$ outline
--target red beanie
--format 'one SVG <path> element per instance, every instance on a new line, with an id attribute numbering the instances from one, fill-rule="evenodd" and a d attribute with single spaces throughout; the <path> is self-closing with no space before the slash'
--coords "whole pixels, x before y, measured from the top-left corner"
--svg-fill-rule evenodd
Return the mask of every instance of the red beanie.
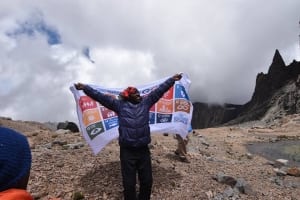
<path id="1" fill-rule="evenodd" d="M 128 99 L 130 95 L 130 94 L 134 94 L 139 90 L 137 88 L 130 86 L 128 87 L 124 90 L 123 91 L 122 93 L 121 91 L 121 96 L 126 99 Z"/>

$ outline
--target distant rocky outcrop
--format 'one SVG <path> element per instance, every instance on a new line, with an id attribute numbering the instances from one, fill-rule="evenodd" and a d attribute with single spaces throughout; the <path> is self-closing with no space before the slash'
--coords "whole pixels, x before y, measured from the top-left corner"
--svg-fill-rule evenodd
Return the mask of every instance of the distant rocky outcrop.
<path id="1" fill-rule="evenodd" d="M 192 127 L 195 129 L 217 126 L 218 125 L 223 124 L 237 117 L 240 112 L 240 110 L 242 106 L 241 105 L 227 104 L 223 105 L 211 104 L 197 102 L 193 104 L 194 110 L 193 108 Z"/>
<path id="2" fill-rule="evenodd" d="M 77 125 L 75 124 L 77 123 L 67 121 L 65 122 L 59 122 L 57 125 L 57 130 L 61 129 L 73 131 L 71 132 L 79 132 L 79 129 Z"/>
<path id="3" fill-rule="evenodd" d="M 208 104 L 198 103 L 194 103 L 194 109 L 192 123 L 192 128 L 203 128 L 217 126 L 225 123 L 230 124 L 240 123 L 248 121 L 259 120 L 263 120 L 267 122 L 270 122 L 285 115 L 300 113 L 300 62 L 294 61 L 286 67 L 284 60 L 277 49 L 267 74 L 259 73 L 256 78 L 256 84 L 254 92 L 250 101 L 243 105 L 239 106 L 231 106 L 228 112 L 227 106 L 228 104 L 217 106 L 208 106 Z"/>

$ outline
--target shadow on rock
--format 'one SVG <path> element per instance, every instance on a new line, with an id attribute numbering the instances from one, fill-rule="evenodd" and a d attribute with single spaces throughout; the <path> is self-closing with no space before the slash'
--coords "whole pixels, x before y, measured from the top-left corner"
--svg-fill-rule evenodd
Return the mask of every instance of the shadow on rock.
<path id="1" fill-rule="evenodd" d="M 98 166 L 92 170 L 88 171 L 79 181 L 78 186 L 84 191 L 82 191 L 85 196 L 89 196 L 89 198 L 102 199 L 122 199 L 123 195 L 123 190 L 121 173 L 120 168 L 120 161 L 115 161 L 117 162 L 112 162 L 108 163 Z M 174 183 L 172 180 L 176 179 L 177 180 L 182 178 L 181 175 L 173 170 L 167 169 L 164 168 L 155 164 L 152 164 L 153 172 L 153 180 L 154 178 L 153 187 L 152 189 L 154 193 L 156 191 L 162 192 L 164 191 L 168 191 L 174 187 Z"/>
<path id="2" fill-rule="evenodd" d="M 185 162 L 187 161 L 183 160 L 183 158 L 178 155 L 177 155 L 174 153 L 175 154 L 169 153 L 165 155 L 166 158 L 172 161 L 179 162 Z"/>

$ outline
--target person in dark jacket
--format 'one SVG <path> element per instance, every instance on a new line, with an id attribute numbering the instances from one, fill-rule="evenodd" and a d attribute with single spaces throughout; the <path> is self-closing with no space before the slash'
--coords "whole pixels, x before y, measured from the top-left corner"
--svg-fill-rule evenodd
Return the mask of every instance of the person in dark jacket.
<path id="1" fill-rule="evenodd" d="M 102 93 L 85 84 L 81 83 L 74 84 L 77 90 L 83 90 L 86 95 L 97 101 L 107 108 L 117 113 L 119 122 L 119 137 L 120 155 L 122 179 L 123 179 L 124 197 L 125 200 L 133 200 L 137 199 L 142 200 L 146 200 L 150 199 L 153 179 L 152 176 L 152 169 L 150 151 L 148 145 L 151 141 L 149 121 L 149 110 L 163 95 L 167 91 L 174 85 L 175 81 L 179 81 L 183 76 L 180 74 L 176 74 L 159 85 L 160 86 L 146 96 L 142 97 L 136 87 L 129 87 L 120 93 L 121 99 L 116 99 Z M 137 173 L 140 186 L 138 198 L 136 194 L 136 175 Z"/>

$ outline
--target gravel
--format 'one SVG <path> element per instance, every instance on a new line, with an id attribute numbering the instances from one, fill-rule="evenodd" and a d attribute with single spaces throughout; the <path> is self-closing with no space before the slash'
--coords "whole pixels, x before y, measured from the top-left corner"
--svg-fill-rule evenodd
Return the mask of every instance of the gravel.
<path id="1" fill-rule="evenodd" d="M 203 200 L 207 199 L 211 200 L 224 199 L 258 200 L 273 199 L 300 200 L 300 178 L 295 176 L 279 176 L 266 158 L 249 154 L 244 144 L 264 141 L 284 135 L 291 136 L 299 136 L 300 120 L 300 115 L 291 115 L 286 117 L 271 127 L 258 125 L 254 122 L 242 125 L 194 130 L 189 136 L 188 151 L 190 163 L 180 161 L 179 157 L 174 154 L 177 143 L 172 134 L 166 136 L 153 134 L 151 146 L 154 184 L 153 185 L 152 200 L 188 200 L 192 199 Z M 114 140 L 103 149 L 98 155 L 94 155 L 80 133 L 74 133 L 68 132 L 58 133 L 37 122 L 14 121 L 6 118 L 0 118 L 0 125 L 11 127 L 25 134 L 28 138 L 31 146 L 33 159 L 31 174 L 28 189 L 35 199 L 46 200 L 52 199 L 61 200 L 83 199 L 92 200 L 108 199 L 107 200 L 122 199 L 122 181 L 120 172 L 119 151 L 118 143 Z"/>

